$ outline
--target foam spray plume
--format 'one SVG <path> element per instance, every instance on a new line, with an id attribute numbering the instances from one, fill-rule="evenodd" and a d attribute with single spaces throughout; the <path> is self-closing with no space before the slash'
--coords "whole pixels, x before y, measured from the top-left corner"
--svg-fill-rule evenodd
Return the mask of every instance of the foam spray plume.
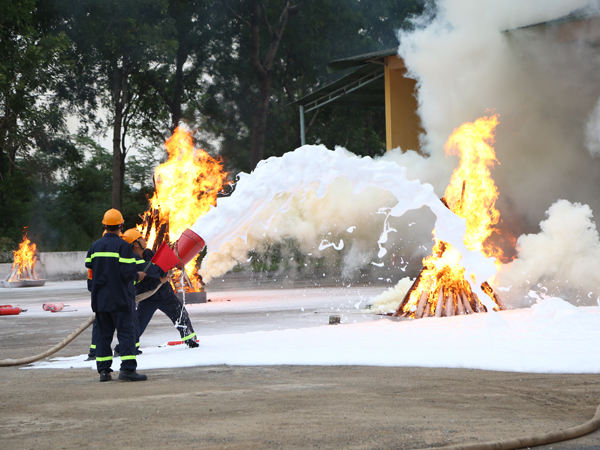
<path id="1" fill-rule="evenodd" d="M 499 196 L 496 206 L 503 217 L 497 228 L 523 237 L 518 240 L 519 258 L 511 268 L 507 264 L 496 278 L 496 285 L 503 288 L 502 296 L 513 306 L 531 303 L 523 298 L 530 289 L 540 290 L 545 287 L 555 295 L 565 295 L 584 304 L 595 304 L 600 291 L 600 268 L 590 249 L 599 249 L 600 243 L 590 230 L 592 213 L 600 210 L 599 190 L 600 150 L 600 59 L 598 50 L 600 15 L 600 3 L 596 0 L 507 0 L 499 2 L 452 0 L 436 0 L 434 13 L 415 18 L 412 29 L 399 32 L 399 55 L 407 66 L 407 76 L 417 80 L 418 111 L 425 133 L 421 138 L 421 157 L 405 149 L 395 155 L 395 161 L 408 167 L 410 174 L 432 184 L 437 192 L 442 192 L 456 164 L 454 158 L 447 158 L 442 151 L 444 141 L 454 128 L 477 117 L 489 107 L 501 115 L 503 125 L 497 129 L 495 151 L 502 165 L 494 168 L 493 177 L 498 187 Z M 573 262 L 589 261 L 586 270 L 573 270 Z M 568 227 L 553 226 L 561 220 L 560 214 L 568 218 Z M 533 253 L 535 236 L 547 241 L 547 246 L 536 245 Z M 580 235 L 590 244 L 583 247 Z M 563 201 L 576 206 L 566 207 Z M 510 251 L 510 242 L 503 248 Z"/>
<path id="2" fill-rule="evenodd" d="M 436 237 L 452 244 L 462 255 L 461 262 L 467 273 L 475 278 L 475 282 L 469 277 L 473 291 L 477 293 L 489 309 L 493 308 L 493 303 L 481 290 L 479 286 L 495 274 L 494 260 L 484 257 L 481 253 L 468 250 L 463 241 L 466 226 L 464 221 L 451 212 L 439 199 L 430 184 L 421 184 L 418 180 L 408 181 L 406 174 L 406 169 L 394 163 L 382 161 L 376 162 L 369 157 L 361 158 L 349 154 L 340 148 L 331 151 L 322 146 L 304 146 L 279 158 L 274 157 L 260 163 L 252 174 L 241 174 L 233 195 L 219 200 L 217 208 L 212 207 L 208 213 L 198 219 L 191 229 L 205 240 L 210 252 L 219 252 L 222 246 L 236 238 L 246 239 L 249 229 L 258 222 L 266 229 L 277 212 L 286 212 L 294 194 L 307 192 L 313 188 L 319 198 L 324 196 L 329 185 L 342 176 L 353 184 L 355 194 L 370 186 L 388 190 L 398 201 L 390 211 L 389 215 L 399 217 L 408 211 L 428 206 L 436 216 L 435 233 Z M 388 230 L 384 230 L 380 238 L 380 258 L 387 252 L 384 246 Z"/>

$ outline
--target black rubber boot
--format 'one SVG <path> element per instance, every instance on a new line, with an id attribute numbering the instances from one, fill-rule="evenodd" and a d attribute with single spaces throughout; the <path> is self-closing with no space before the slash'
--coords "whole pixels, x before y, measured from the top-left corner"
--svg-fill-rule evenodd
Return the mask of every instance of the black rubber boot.
<path id="1" fill-rule="evenodd" d="M 199 345 L 194 338 L 190 339 L 185 341 L 186 345 L 190 348 L 195 348 L 199 347 Z"/>
<path id="2" fill-rule="evenodd" d="M 112 379 L 110 370 L 105 370 L 100 372 L 100 382 L 104 382 L 109 381 Z"/>
<path id="3" fill-rule="evenodd" d="M 147 376 L 146 375 L 137 373 L 134 369 L 134 371 L 125 370 L 121 370 L 119 374 L 119 380 L 128 381 L 143 381 L 147 380 Z"/>

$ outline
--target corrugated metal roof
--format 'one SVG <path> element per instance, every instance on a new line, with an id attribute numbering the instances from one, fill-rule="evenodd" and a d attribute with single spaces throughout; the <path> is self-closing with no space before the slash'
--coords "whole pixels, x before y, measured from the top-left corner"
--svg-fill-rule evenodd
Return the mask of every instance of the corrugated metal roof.
<path id="1" fill-rule="evenodd" d="M 337 60 L 333 61 L 327 65 L 328 72 L 333 72 L 350 68 L 366 64 L 370 61 L 376 59 L 382 58 L 387 56 L 396 55 L 399 47 L 395 47 L 389 49 L 358 55 Z"/>
<path id="2" fill-rule="evenodd" d="M 330 84 L 323 87 L 310 94 L 295 101 L 290 105 L 301 105 L 305 106 L 308 113 L 313 107 L 354 106 L 385 106 L 385 93 L 384 66 L 377 64 L 366 64 L 366 65 Z"/>
<path id="3" fill-rule="evenodd" d="M 558 25 L 571 22 L 596 18 L 600 16 L 600 12 L 597 8 L 593 8 L 589 5 L 585 7 L 573 10 L 572 12 L 564 16 L 551 20 L 543 22 L 536 23 L 524 26 L 513 29 L 505 30 L 506 31 L 513 31 L 521 29 L 536 27 L 541 26 L 549 26 Z"/>

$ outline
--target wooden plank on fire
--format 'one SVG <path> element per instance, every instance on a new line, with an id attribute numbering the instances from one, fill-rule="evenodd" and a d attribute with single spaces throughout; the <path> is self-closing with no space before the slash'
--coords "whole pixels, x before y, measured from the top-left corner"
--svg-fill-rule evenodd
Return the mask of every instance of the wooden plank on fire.
<path id="1" fill-rule="evenodd" d="M 438 298 L 436 306 L 435 315 L 435 317 L 441 317 L 442 315 L 444 303 L 444 288 L 445 287 L 441 286 L 439 291 Z"/>
<path id="2" fill-rule="evenodd" d="M 415 318 L 421 318 L 423 314 L 424 308 L 427 302 L 427 300 L 429 296 L 429 292 L 425 290 L 424 290 L 421 295 L 418 304 L 417 310 L 415 314 Z"/>
<path id="3" fill-rule="evenodd" d="M 458 315 L 464 315 L 465 313 L 464 304 L 463 306 L 462 296 L 464 295 L 464 291 L 461 290 L 460 293 L 457 294 L 456 299 L 457 311 Z"/>
<path id="4" fill-rule="evenodd" d="M 153 246 L 153 251 L 156 251 L 165 239 L 166 235 L 167 235 L 168 223 L 166 222 L 162 224 L 161 224 L 159 229 L 158 230 L 156 239 Z"/>
<path id="5" fill-rule="evenodd" d="M 476 293 L 472 292 L 471 291 L 471 295 L 474 301 L 477 306 L 477 310 L 475 310 L 479 313 L 483 312 L 487 312 L 487 309 L 479 299 Z"/>
<path id="6" fill-rule="evenodd" d="M 403 308 L 405 305 L 410 299 L 410 297 L 413 291 L 417 288 L 420 281 L 424 272 L 425 268 L 423 268 L 405 295 L 403 299 L 400 303 L 396 311 L 393 316 L 399 316 L 403 315 Z"/>
<path id="7" fill-rule="evenodd" d="M 465 311 L 469 314 L 473 314 L 475 312 L 474 311 L 468 300 L 466 295 L 463 290 L 461 297 Z"/>
<path id="8" fill-rule="evenodd" d="M 447 317 L 451 317 L 451 316 L 455 315 L 454 310 L 454 305 L 453 294 L 451 291 L 450 293 L 446 300 L 445 307 L 445 312 Z"/>

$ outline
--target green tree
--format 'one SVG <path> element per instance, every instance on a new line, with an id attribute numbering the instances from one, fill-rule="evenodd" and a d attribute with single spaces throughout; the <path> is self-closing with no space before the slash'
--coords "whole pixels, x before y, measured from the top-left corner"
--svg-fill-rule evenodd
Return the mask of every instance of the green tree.
<path id="1" fill-rule="evenodd" d="M 273 67 L 284 32 L 290 17 L 297 14 L 300 7 L 292 4 L 288 1 L 267 3 L 267 0 L 253 0 L 249 2 L 242 2 L 233 6 L 227 2 L 228 8 L 247 31 L 248 35 L 239 37 L 246 40 L 246 48 L 251 68 L 257 80 L 257 96 L 255 100 L 255 109 L 252 124 L 252 136 L 250 152 L 250 168 L 254 169 L 259 161 L 263 159 L 270 99 L 272 94 Z M 267 36 L 261 40 L 261 34 Z M 277 18 L 275 23 L 273 17 Z"/>
<path id="2" fill-rule="evenodd" d="M 43 145 L 52 139 L 52 135 L 65 129 L 64 114 L 57 99 L 53 94 L 56 86 L 60 81 L 60 73 L 65 70 L 65 65 L 60 56 L 61 51 L 67 46 L 67 41 L 63 35 L 55 35 L 47 33 L 56 17 L 44 7 L 44 2 L 35 0 L 25 0 L 20 2 L 0 2 L 0 9 L 0 204 L 6 205 L 8 189 L 17 168 L 17 158 L 32 150 L 35 146 Z"/>
<path id="3" fill-rule="evenodd" d="M 423 10 L 424 0 L 388 0 L 374 3 L 355 0 L 303 0 L 299 12 L 287 22 L 269 71 L 270 87 L 268 117 L 265 130 L 263 157 L 278 156 L 300 146 L 298 110 L 288 106 L 291 102 L 332 81 L 345 73 L 329 74 L 325 66 L 334 59 L 390 48 L 397 45 L 396 29 L 407 26 L 407 17 Z M 241 17 L 223 33 L 220 47 L 215 47 L 214 64 L 207 69 L 213 83 L 207 87 L 199 107 L 206 119 L 203 127 L 219 140 L 222 154 L 231 168 L 250 171 L 255 163 L 250 154 L 253 146 L 257 106 L 261 101 L 261 94 L 250 58 L 254 48 L 248 25 L 252 3 L 246 1 L 242 7 L 238 2 L 229 6 Z M 385 123 L 383 111 L 376 108 L 320 110 L 308 118 L 307 137 L 314 142 L 325 143 L 329 146 L 344 145 L 357 154 L 375 155 L 385 152 Z M 284 3 L 273 0 L 262 2 L 262 34 L 269 34 L 263 17 L 278 18 Z M 268 47 L 268 42 L 260 41 L 262 54 L 266 54 Z"/>
<path id="4" fill-rule="evenodd" d="M 185 107 L 195 99 L 201 89 L 201 78 L 214 46 L 224 24 L 225 18 L 220 12 L 219 3 L 203 0 L 169 0 L 163 15 L 160 19 L 160 34 L 157 38 L 157 44 L 149 49 L 142 70 L 145 80 L 158 98 L 160 104 L 153 103 L 147 90 L 144 110 L 154 116 L 158 113 L 162 117 L 160 107 L 166 107 L 170 117 L 169 132 L 173 132 L 183 118 L 188 121 L 194 121 L 194 110 L 185 111 Z"/>
<path id="5" fill-rule="evenodd" d="M 125 172 L 125 161 L 128 149 L 125 145 L 126 132 L 135 116 L 135 98 L 141 98 L 142 94 L 136 90 L 140 85 L 132 82 L 133 77 L 140 74 L 141 69 L 147 62 L 148 49 L 159 44 L 161 19 L 166 7 L 166 0 L 106 0 L 101 2 L 94 0 L 82 0 L 76 3 L 57 0 L 66 19 L 66 31 L 73 43 L 72 55 L 82 69 L 79 74 L 88 82 L 92 81 L 97 95 L 101 97 L 103 105 L 109 110 L 112 133 L 113 174 L 112 195 L 112 206 L 122 210 Z"/>

